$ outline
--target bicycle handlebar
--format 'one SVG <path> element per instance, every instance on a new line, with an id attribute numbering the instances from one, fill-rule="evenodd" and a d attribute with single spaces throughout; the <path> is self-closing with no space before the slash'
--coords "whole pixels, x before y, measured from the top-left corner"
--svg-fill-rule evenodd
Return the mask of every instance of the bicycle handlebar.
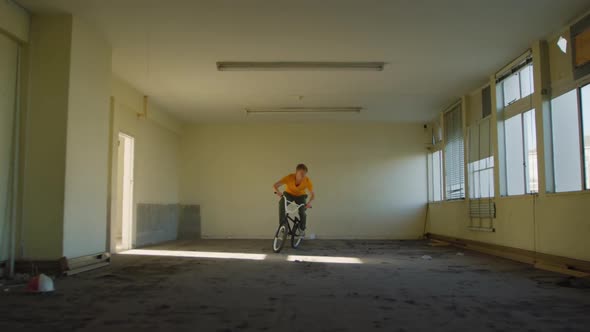
<path id="1" fill-rule="evenodd" d="M 304 206 L 308 204 L 306 203 L 302 204 L 297 204 L 298 208 Z M 285 197 L 286 202 L 291 202 L 293 201 L 288 201 Z M 281 193 L 281 197 L 284 197 L 283 193 L 282 195 Z M 313 206 L 309 206 L 309 209 L 313 208 L 311 207 Z M 278 192 L 273 192 L 276 194 L 278 194 Z"/>

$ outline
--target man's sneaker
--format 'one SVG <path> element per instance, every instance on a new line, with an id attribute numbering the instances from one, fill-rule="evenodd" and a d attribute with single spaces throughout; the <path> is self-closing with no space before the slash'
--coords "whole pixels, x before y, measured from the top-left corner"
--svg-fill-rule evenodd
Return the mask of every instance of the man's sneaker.
<path id="1" fill-rule="evenodd" d="M 300 237 L 304 237 L 305 235 L 305 229 L 301 229 L 299 226 L 297 233 L 298 236 Z"/>

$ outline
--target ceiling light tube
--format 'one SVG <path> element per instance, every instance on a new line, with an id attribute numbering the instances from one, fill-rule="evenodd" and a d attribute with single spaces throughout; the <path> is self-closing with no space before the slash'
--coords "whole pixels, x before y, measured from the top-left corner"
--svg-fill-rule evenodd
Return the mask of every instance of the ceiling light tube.
<path id="1" fill-rule="evenodd" d="M 328 70 L 343 71 L 347 70 L 358 71 L 383 71 L 385 66 L 385 62 L 300 62 L 225 62 L 217 62 L 217 67 L 218 71 L 271 71 L 298 70 L 303 71 Z"/>
<path id="2" fill-rule="evenodd" d="M 361 107 L 280 107 L 278 108 L 246 108 L 245 110 L 247 114 L 253 114 L 276 113 L 274 114 L 281 113 L 359 113 L 364 109 Z"/>

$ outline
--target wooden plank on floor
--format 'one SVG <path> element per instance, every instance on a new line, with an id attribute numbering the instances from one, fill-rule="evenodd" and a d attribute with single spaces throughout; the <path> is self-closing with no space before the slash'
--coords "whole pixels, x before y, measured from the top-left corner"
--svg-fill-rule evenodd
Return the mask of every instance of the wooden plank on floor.
<path id="1" fill-rule="evenodd" d="M 538 262 L 534 264 L 534 267 L 538 269 L 549 271 L 572 276 L 579 278 L 586 278 L 590 277 L 590 273 L 588 273 L 568 268 L 567 266 L 563 266 L 551 264 L 543 262 Z"/>
<path id="2" fill-rule="evenodd" d="M 452 245 L 448 242 L 443 241 L 434 239 L 430 239 L 432 240 L 428 243 L 429 246 L 436 247 L 449 246 Z"/>
<path id="3" fill-rule="evenodd" d="M 84 272 L 85 272 L 100 268 L 107 266 L 111 263 L 107 261 L 108 262 L 103 262 L 95 264 L 89 265 L 75 269 L 71 269 L 71 270 L 65 272 L 65 275 L 69 276 Z"/>

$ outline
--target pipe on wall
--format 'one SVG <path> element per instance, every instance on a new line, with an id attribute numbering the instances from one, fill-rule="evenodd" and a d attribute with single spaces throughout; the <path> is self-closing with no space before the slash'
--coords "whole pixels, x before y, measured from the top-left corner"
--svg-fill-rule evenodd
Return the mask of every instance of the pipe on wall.
<path id="1" fill-rule="evenodd" d="M 146 95 L 144 95 L 143 98 L 143 108 L 142 113 L 137 113 L 138 120 L 142 118 L 147 119 L 148 108 L 148 104 L 149 100 L 147 99 L 150 98 Z"/>

